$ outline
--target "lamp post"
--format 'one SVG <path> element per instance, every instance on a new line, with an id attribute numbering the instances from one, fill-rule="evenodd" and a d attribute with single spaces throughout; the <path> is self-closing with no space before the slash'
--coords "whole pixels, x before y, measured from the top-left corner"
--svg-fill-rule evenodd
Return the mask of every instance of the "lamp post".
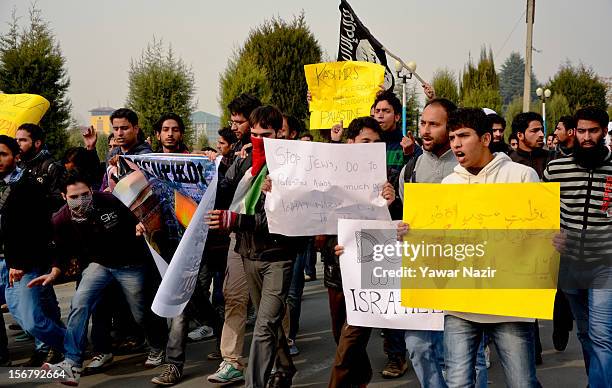
<path id="1" fill-rule="evenodd" d="M 404 67 L 400 61 L 395 61 L 395 68 L 398 78 L 402 80 L 402 132 L 405 137 L 407 133 L 406 120 L 406 86 L 407 80 L 412 78 L 412 76 L 416 69 L 416 63 L 412 61 L 407 64 L 405 68 L 409 71 L 406 75 L 406 73 L 402 74 Z"/>
<path id="2" fill-rule="evenodd" d="M 536 94 L 542 101 L 542 112 L 543 122 L 544 132 L 545 140 L 547 135 L 546 118 L 546 99 L 550 97 L 552 92 L 548 88 L 544 90 L 540 87 L 539 86 L 536 90 Z"/>

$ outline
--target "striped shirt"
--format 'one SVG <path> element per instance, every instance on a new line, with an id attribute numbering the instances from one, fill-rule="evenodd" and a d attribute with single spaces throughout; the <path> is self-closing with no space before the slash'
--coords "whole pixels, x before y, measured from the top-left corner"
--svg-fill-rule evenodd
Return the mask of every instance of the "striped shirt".
<path id="1" fill-rule="evenodd" d="M 609 150 L 603 165 L 597 168 L 590 170 L 577 165 L 572 156 L 558 159 L 550 162 L 544 172 L 544 182 L 559 182 L 561 189 L 561 228 L 567 232 L 566 255 L 573 259 L 578 259 L 590 262 L 604 259 L 608 261 L 612 254 L 612 154 Z"/>

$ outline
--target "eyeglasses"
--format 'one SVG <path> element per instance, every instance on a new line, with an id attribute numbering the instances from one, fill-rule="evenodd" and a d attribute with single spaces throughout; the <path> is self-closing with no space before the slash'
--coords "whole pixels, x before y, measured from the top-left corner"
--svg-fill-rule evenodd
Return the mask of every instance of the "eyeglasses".
<path id="1" fill-rule="evenodd" d="M 230 120 L 226 123 L 231 127 L 234 127 L 234 124 L 237 127 L 242 125 L 243 124 L 247 122 L 247 120 L 239 121 Z"/>

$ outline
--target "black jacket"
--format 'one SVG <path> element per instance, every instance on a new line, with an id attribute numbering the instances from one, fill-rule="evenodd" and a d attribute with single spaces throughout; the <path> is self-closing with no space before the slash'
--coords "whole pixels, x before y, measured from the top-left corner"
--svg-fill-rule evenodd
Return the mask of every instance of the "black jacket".
<path id="1" fill-rule="evenodd" d="M 51 252 L 50 248 L 52 232 L 51 223 L 51 215 L 45 194 L 37 184 L 24 175 L 20 180 L 11 185 L 9 194 L 4 205 L 0 211 L 0 228 L 4 245 L 4 251 L 7 267 L 30 272 L 34 269 L 47 270 L 51 264 Z"/>
<path id="2" fill-rule="evenodd" d="M 536 171 L 540 179 L 542 179 L 544 171 L 548 162 L 552 159 L 552 153 L 542 148 L 537 148 L 530 152 L 524 151 L 519 148 L 515 151 L 514 151 L 509 155 L 512 161 L 531 167 Z"/>
<path id="3" fill-rule="evenodd" d="M 61 182 L 65 172 L 64 167 L 59 163 L 54 161 L 50 153 L 46 149 L 42 149 L 35 157 L 30 160 L 20 162 L 19 167 L 23 169 L 24 178 L 30 180 L 41 188 L 46 195 L 50 213 L 57 211 L 64 203 L 61 193 Z"/>

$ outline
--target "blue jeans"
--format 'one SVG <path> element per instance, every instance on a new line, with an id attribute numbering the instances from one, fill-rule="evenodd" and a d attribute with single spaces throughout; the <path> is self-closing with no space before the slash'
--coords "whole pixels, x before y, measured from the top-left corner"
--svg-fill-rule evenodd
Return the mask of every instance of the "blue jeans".
<path id="1" fill-rule="evenodd" d="M 6 289 L 5 293 L 7 304 L 13 316 L 19 325 L 38 340 L 56 350 L 62 352 L 64 351 L 63 341 L 65 329 L 61 323 L 59 306 L 52 286 L 39 286 L 28 288 L 27 285 L 30 281 L 45 273 L 40 270 L 33 270 L 23 275 L 22 279 L 13 283 L 13 286 Z"/>
<path id="2" fill-rule="evenodd" d="M 311 238 L 303 251 L 299 252 L 293 265 L 293 269 L 291 283 L 287 299 L 287 308 L 289 309 L 290 327 L 288 335 L 289 339 L 295 340 L 299 327 L 299 321 L 301 313 L 301 305 L 303 292 L 305 283 L 304 276 L 304 269 L 314 250 L 314 241 Z"/>
<path id="3" fill-rule="evenodd" d="M 145 279 L 145 269 L 141 266 L 128 266 L 117 268 L 109 268 L 96 263 L 90 263 L 82 273 L 82 279 L 72 299 L 70 312 L 64 341 L 65 351 L 65 358 L 70 360 L 74 365 L 81 366 L 82 362 L 82 355 L 86 345 L 87 335 L 87 322 L 96 305 L 100 301 L 103 291 L 113 279 L 117 280 L 126 298 L 135 321 L 148 333 L 151 325 L 145 325 L 145 317 L 147 310 L 144 285 Z M 148 343 L 151 347 L 155 348 L 154 344 Z M 152 338 L 148 334 L 147 339 Z"/>
<path id="4" fill-rule="evenodd" d="M 585 290 L 565 289 L 565 293 L 576 321 L 577 331 L 577 336 L 581 343 L 588 377 L 589 388 L 612 387 L 612 289 L 591 289 Z"/>
<path id="5" fill-rule="evenodd" d="M 488 371 L 486 365 L 486 359 L 485 355 L 484 350 L 486 343 L 487 337 L 488 336 L 484 335 L 479 347 L 477 355 L 476 364 L 476 383 L 475 388 L 488 388 Z"/>
<path id="6" fill-rule="evenodd" d="M 447 386 L 444 380 L 442 373 L 444 352 L 443 341 L 444 333 L 440 331 L 412 330 L 405 330 L 405 345 L 408 352 L 408 356 L 421 386 L 434 388 Z"/>
<path id="7" fill-rule="evenodd" d="M 534 343 L 534 332 L 533 323 L 525 322 L 513 322 L 485 324 L 465 320 L 451 315 L 446 315 L 445 320 L 444 344 L 445 348 L 445 360 L 447 375 L 446 381 L 449 388 L 475 386 L 476 380 L 475 372 L 478 349 L 483 341 L 483 333 L 487 333 L 495 344 L 505 376 L 506 385 L 511 388 L 536 388 L 540 386 L 536 377 Z"/>

